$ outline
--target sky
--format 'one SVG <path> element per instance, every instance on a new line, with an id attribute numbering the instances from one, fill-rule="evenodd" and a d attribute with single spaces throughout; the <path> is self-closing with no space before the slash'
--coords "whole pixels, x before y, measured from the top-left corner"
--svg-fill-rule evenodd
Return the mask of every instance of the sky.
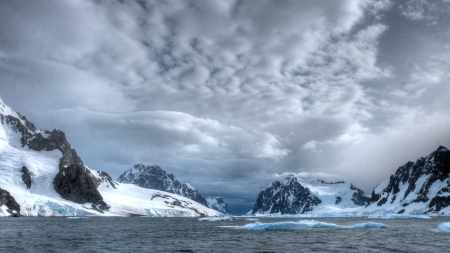
<path id="1" fill-rule="evenodd" d="M 42 129 L 61 128 L 86 165 L 96 170 L 103 170 L 115 178 L 135 164 L 157 164 L 180 180 L 196 187 L 203 196 L 222 196 L 236 214 L 242 214 L 252 209 L 258 193 L 275 180 L 284 180 L 287 174 L 293 173 L 304 180 L 318 178 L 328 181 L 346 180 L 369 193 L 378 183 L 388 178 L 401 165 L 427 155 L 441 146 L 450 146 L 450 0 L 316 0 L 188 0 L 184 1 L 110 0 L 1 0 L 0 5 L 0 98 Z"/>

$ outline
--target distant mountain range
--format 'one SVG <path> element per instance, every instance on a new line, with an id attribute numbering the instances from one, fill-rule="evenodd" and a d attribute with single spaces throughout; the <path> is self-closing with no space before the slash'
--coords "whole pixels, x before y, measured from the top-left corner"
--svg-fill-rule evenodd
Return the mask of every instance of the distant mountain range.
<path id="1" fill-rule="evenodd" d="M 194 187 L 187 183 L 180 183 L 173 174 L 168 174 L 157 165 L 150 165 L 136 164 L 131 169 L 127 170 L 121 175 L 119 177 L 117 181 L 121 183 L 132 184 L 139 186 L 139 187 L 164 191 L 186 197 L 212 209 L 228 215 L 232 214 L 232 213 L 227 204 L 219 197 L 205 199 Z"/>
<path id="2" fill-rule="evenodd" d="M 307 182 L 300 180 L 293 175 L 289 175 L 283 182 L 274 181 L 264 190 L 259 193 L 254 208 L 247 214 L 251 215 L 266 214 L 312 214 L 329 216 L 340 215 L 378 215 L 393 214 L 416 215 L 420 214 L 441 215 L 450 215 L 450 151 L 441 145 L 438 149 L 425 158 L 420 158 L 415 162 L 409 162 L 397 169 L 394 175 L 377 185 L 370 196 L 351 184 L 343 182 L 328 183 L 321 180 L 314 180 Z"/>
<path id="3" fill-rule="evenodd" d="M 35 125 L 6 105 L 0 100 L 0 216 L 70 216 L 89 215 L 112 216 L 218 216 L 233 214 L 227 204 L 219 197 L 205 199 L 194 187 L 186 183 L 180 183 L 173 174 L 168 174 L 157 165 L 150 166 L 138 164 L 126 171 L 115 182 L 106 172 L 94 170 L 85 165 L 67 140 L 64 132 L 58 129 L 51 131 L 37 129 Z M 450 215 L 450 151 L 442 146 L 429 155 L 414 162 L 408 162 L 402 166 L 388 179 L 377 185 L 369 196 L 353 185 L 342 181 L 331 183 L 316 179 L 305 181 L 290 174 L 283 182 L 275 181 L 258 194 L 254 208 L 247 214 L 251 215 L 280 214 L 305 214 L 330 216 L 342 214 L 349 215 L 419 214 L 442 215 Z"/>
<path id="4" fill-rule="evenodd" d="M 139 215 L 154 216 L 221 216 L 222 214 L 204 206 L 207 201 L 201 198 L 202 204 L 176 194 L 158 190 L 146 189 L 130 184 L 123 184 L 116 182 L 105 172 L 93 170 L 86 166 L 67 140 L 63 131 L 57 129 L 49 131 L 39 129 L 24 117 L 3 103 L 0 98 L 0 115 L 1 119 L 0 136 L 0 216 L 68 216 L 89 215 L 112 216 L 135 216 Z"/>

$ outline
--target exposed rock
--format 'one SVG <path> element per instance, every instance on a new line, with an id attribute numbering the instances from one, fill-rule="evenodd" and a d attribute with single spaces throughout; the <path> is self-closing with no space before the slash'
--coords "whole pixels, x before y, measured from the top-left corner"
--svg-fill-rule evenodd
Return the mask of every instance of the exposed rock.
<path id="1" fill-rule="evenodd" d="M 108 209 L 108 205 L 103 202 L 103 198 L 97 189 L 97 186 L 93 176 L 88 169 L 77 164 L 73 164 L 68 167 L 61 170 L 59 172 L 55 177 L 53 182 L 55 190 L 64 198 L 74 202 L 83 204 L 87 202 L 94 204 L 96 208 L 101 209 Z"/>
<path id="2" fill-rule="evenodd" d="M 182 184 L 177 180 L 173 174 L 168 174 L 162 169 L 157 165 L 147 166 L 149 165 L 136 164 L 134 167 L 126 171 L 116 180 L 120 183 L 124 183 L 133 184 L 143 188 L 155 189 L 177 194 L 186 197 L 195 201 L 205 206 L 208 206 L 205 199 L 195 188 L 190 185 L 186 183 Z"/>
<path id="3" fill-rule="evenodd" d="M 31 179 L 31 175 L 27 167 L 25 166 L 23 166 L 21 170 L 22 174 L 22 179 L 25 184 L 29 190 L 29 187 L 30 189 L 32 183 Z"/>
<path id="4" fill-rule="evenodd" d="M 209 208 L 210 208 L 224 214 L 229 215 L 233 215 L 233 213 L 226 203 L 225 203 L 221 197 L 210 197 L 206 199 Z"/>
<path id="5" fill-rule="evenodd" d="M 47 151 L 58 150 L 62 152 L 62 156 L 59 162 L 59 172 L 55 178 L 54 187 L 56 192 L 58 192 L 63 198 L 80 203 L 95 202 L 91 200 L 102 201 L 102 197 L 98 191 L 96 183 L 91 183 L 95 178 L 89 171 L 84 169 L 85 166 L 75 150 L 71 146 L 67 140 L 64 132 L 58 129 L 51 131 L 37 129 L 34 125 L 23 116 L 18 113 L 14 112 L 17 117 L 10 115 L 1 115 L 2 124 L 9 124 L 14 131 L 21 134 L 21 143 L 22 147 L 27 146 L 31 149 L 37 151 Z M 30 188 L 31 184 L 31 176 L 22 169 L 24 183 Z M 76 177 L 68 178 L 63 178 L 72 176 L 76 174 Z M 98 206 L 103 208 L 106 204 Z M 69 183 L 68 186 L 64 184 Z"/>
<path id="6" fill-rule="evenodd" d="M 8 208 L 7 210 L 11 215 L 12 216 L 20 216 L 20 206 L 15 200 L 13 196 L 7 191 L 1 188 L 0 189 L 0 206 L 4 205 Z"/>
<path id="7" fill-rule="evenodd" d="M 289 175 L 282 184 L 278 181 L 272 182 L 269 187 L 259 193 L 257 200 L 251 214 L 264 213 L 297 214 L 301 214 L 309 212 L 313 210 L 313 208 L 322 202 L 320 199 L 312 194 L 309 189 L 302 186 L 294 175 Z"/>
<path id="8" fill-rule="evenodd" d="M 390 176 L 389 181 L 384 188 L 378 189 L 377 187 L 373 190 L 371 199 L 367 206 L 375 205 L 381 207 L 386 205 L 402 207 L 406 207 L 414 203 L 422 203 L 427 204 L 428 209 L 423 212 L 437 212 L 446 207 L 450 206 L 450 151 L 441 145 L 436 151 L 432 152 L 429 156 L 420 158 L 415 162 L 408 162 L 404 165 L 398 168 L 394 175 Z M 397 212 L 405 212 L 405 209 L 402 209 Z"/>

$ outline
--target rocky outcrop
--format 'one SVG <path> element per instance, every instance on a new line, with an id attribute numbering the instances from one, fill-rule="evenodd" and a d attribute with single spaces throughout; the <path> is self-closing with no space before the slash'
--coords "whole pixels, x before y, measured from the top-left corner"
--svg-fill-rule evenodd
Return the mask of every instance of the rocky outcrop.
<path id="1" fill-rule="evenodd" d="M 4 205 L 8 208 L 7 209 L 6 211 L 12 216 L 20 216 L 20 206 L 15 200 L 13 196 L 7 191 L 1 188 L 0 189 L 0 207 Z"/>
<path id="2" fill-rule="evenodd" d="M 210 197 L 206 199 L 209 208 L 210 208 L 226 215 L 233 215 L 233 213 L 229 207 L 224 201 L 221 197 Z"/>
<path id="3" fill-rule="evenodd" d="M 25 166 L 23 166 L 21 170 L 22 174 L 22 179 L 25 184 L 27 186 L 28 190 L 31 186 L 32 181 L 31 180 L 31 175 L 27 167 Z"/>
<path id="4" fill-rule="evenodd" d="M 186 197 L 195 201 L 205 206 L 208 206 L 206 201 L 204 197 L 193 187 L 187 183 L 183 184 L 178 181 L 173 174 L 168 174 L 162 169 L 158 165 L 154 165 L 150 166 L 141 164 L 136 164 L 130 169 L 126 171 L 119 177 L 117 181 L 121 183 L 133 184 L 143 188 L 146 188 L 160 190 Z"/>
<path id="5" fill-rule="evenodd" d="M 362 190 L 356 187 L 351 184 L 350 189 L 356 191 L 352 194 L 352 198 L 351 199 L 355 205 L 362 206 L 363 206 L 367 205 L 370 201 L 371 197 L 367 196 Z"/>
<path id="6" fill-rule="evenodd" d="M 101 209 L 107 208 L 107 203 L 102 204 L 103 198 L 97 189 L 97 185 L 95 182 L 95 178 L 85 166 L 75 150 L 67 140 L 64 132 L 58 129 L 51 131 L 37 129 L 34 124 L 29 121 L 23 116 L 18 113 L 11 111 L 9 115 L 1 115 L 1 120 L 2 124 L 8 124 L 13 131 L 21 134 L 21 143 L 22 147 L 27 146 L 31 149 L 37 151 L 48 151 L 57 150 L 61 151 L 62 155 L 59 162 L 59 171 L 56 176 L 53 184 L 55 191 L 59 193 L 63 198 L 79 203 L 101 203 L 95 206 Z M 31 188 L 31 176 L 27 168 L 22 168 L 22 178 L 27 187 Z M 4 108 L 6 106 L 0 101 Z"/>
<path id="7" fill-rule="evenodd" d="M 271 214 L 275 213 L 284 214 L 301 214 L 311 212 L 314 208 L 316 206 L 322 202 L 320 199 L 312 194 L 309 189 L 302 186 L 294 175 L 289 175 L 283 183 L 276 181 L 272 182 L 269 187 L 259 193 L 254 207 L 251 214 Z"/>
<path id="8" fill-rule="evenodd" d="M 55 190 L 64 198 L 71 201 L 82 204 L 87 203 L 87 202 L 92 203 L 95 208 L 101 209 L 109 209 L 108 205 L 103 201 L 103 198 L 97 189 L 97 186 L 94 180 L 94 176 L 90 172 L 88 169 L 77 164 L 73 164 L 68 167 L 61 170 L 59 172 L 55 177 L 53 182 Z"/>
<path id="9" fill-rule="evenodd" d="M 432 152 L 429 156 L 420 158 L 415 162 L 408 162 L 404 165 L 398 168 L 395 174 L 391 175 L 388 181 L 382 183 L 373 190 L 370 201 L 366 207 L 373 207 L 385 208 L 387 207 L 400 213 L 407 211 L 409 206 L 413 206 L 416 212 L 420 211 L 424 213 L 433 212 L 438 213 L 442 209 L 450 206 L 450 151 L 441 145 L 436 151 Z M 419 206 L 424 206 L 423 211 Z"/>

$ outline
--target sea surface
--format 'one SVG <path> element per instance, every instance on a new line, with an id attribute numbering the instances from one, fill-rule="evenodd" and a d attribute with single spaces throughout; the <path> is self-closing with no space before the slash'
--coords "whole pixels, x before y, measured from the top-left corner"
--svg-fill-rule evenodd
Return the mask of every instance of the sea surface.
<path id="1" fill-rule="evenodd" d="M 195 218 L 157 218 L 143 217 L 121 218 L 109 218 L 95 217 L 87 219 L 69 219 L 62 217 L 45 218 L 41 217 L 23 217 L 19 218 L 0 218 L 0 252 L 450 252 L 450 233 L 444 233 L 435 231 L 439 223 L 450 221 L 450 217 L 438 217 L 430 219 L 398 219 L 392 220 L 361 218 L 314 218 L 314 220 L 348 226 L 364 222 L 375 222 L 384 223 L 389 228 L 367 228 L 363 229 L 347 228 L 343 229 L 329 228 L 316 228 L 306 231 L 251 231 L 233 228 L 224 228 L 218 226 L 240 226 L 255 222 L 242 219 L 235 219 L 231 221 L 199 221 Z M 301 218 L 260 218 L 260 222 L 297 221 Z"/>

